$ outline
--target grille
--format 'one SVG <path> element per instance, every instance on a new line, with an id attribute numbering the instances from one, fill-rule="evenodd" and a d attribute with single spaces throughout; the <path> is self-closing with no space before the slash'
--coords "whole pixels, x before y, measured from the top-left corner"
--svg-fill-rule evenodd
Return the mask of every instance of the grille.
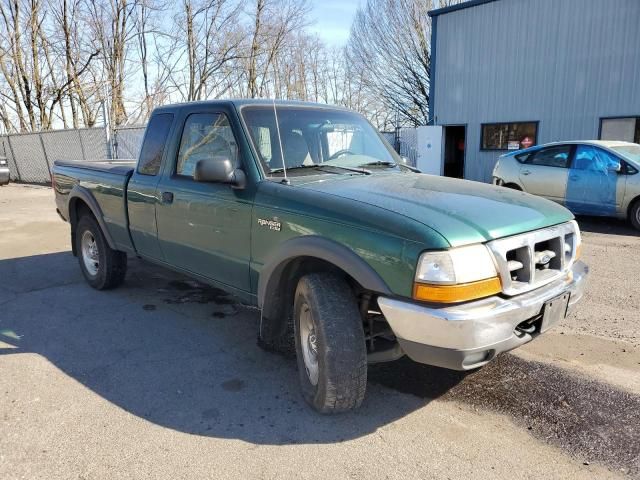
<path id="1" fill-rule="evenodd" d="M 577 248 L 580 241 L 579 229 L 575 220 L 567 223 L 527 233 L 489 242 L 487 245 L 494 255 L 503 287 L 503 293 L 507 295 L 514 295 L 535 289 L 566 275 L 576 258 Z"/>

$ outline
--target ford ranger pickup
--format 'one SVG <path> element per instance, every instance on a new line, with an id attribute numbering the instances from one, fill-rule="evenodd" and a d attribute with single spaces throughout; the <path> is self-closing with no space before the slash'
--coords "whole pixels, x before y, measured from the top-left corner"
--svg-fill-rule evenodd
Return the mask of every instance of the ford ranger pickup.
<path id="1" fill-rule="evenodd" d="M 72 250 L 88 283 L 97 290 L 118 287 L 125 279 L 128 256 L 135 256 L 182 273 L 235 295 L 240 301 L 260 308 L 259 344 L 267 349 L 295 352 L 303 397 L 318 412 L 330 413 L 357 409 L 365 394 L 368 363 L 391 361 L 406 355 L 414 361 L 456 370 L 477 369 L 504 352 L 525 344 L 560 322 L 582 297 L 588 269 L 580 259 L 580 230 L 568 209 L 546 199 L 492 185 L 422 174 L 406 164 L 362 116 L 349 110 L 310 103 L 237 100 L 192 103 L 159 107 L 151 115 L 137 161 L 56 162 L 52 173 L 58 213 L 70 225 Z"/>

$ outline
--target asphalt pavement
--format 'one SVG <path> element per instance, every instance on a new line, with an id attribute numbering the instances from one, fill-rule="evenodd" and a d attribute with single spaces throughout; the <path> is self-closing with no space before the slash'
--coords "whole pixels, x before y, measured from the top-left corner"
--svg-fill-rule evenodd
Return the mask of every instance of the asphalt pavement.
<path id="1" fill-rule="evenodd" d="M 0 478 L 85 478 L 337 478 L 640 478 L 640 300 L 637 293 L 639 235 L 621 222 L 605 219 L 578 219 L 584 233 L 584 258 L 592 270 L 583 307 L 563 323 L 530 344 L 474 373 L 459 373 L 413 363 L 407 359 L 370 368 L 367 396 L 360 411 L 326 418 L 307 408 L 298 391 L 295 361 L 262 350 L 255 344 L 259 313 L 222 292 L 132 258 L 125 285 L 116 290 L 101 293 L 88 287 L 70 250 L 68 226 L 56 216 L 51 188 L 12 185 L 0 188 Z"/>

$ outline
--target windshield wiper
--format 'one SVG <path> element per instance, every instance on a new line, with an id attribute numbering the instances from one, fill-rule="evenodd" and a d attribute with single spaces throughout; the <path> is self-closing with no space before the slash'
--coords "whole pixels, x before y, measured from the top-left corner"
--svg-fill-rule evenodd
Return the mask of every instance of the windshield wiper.
<path id="1" fill-rule="evenodd" d="M 373 172 L 363 168 L 354 168 L 336 165 L 322 164 L 313 164 L 311 165 L 301 165 L 289 167 L 286 168 L 286 171 L 296 170 L 303 169 L 321 169 L 319 170 L 328 169 L 335 169 L 348 171 L 362 174 L 369 175 Z M 270 171 L 270 173 L 277 173 L 284 172 L 285 168 L 277 168 Z M 336 171 L 331 173 L 337 173 Z"/>
<path id="2" fill-rule="evenodd" d="M 416 173 L 421 173 L 421 171 L 415 167 L 401 163 L 392 162 L 388 161 L 375 161 L 367 163 L 361 165 L 362 167 L 369 166 L 382 166 L 391 168 L 398 167 L 403 168 Z"/>
<path id="3" fill-rule="evenodd" d="M 394 162 L 386 161 L 372 161 L 374 162 L 365 163 L 361 165 L 361 167 L 370 166 L 377 166 L 394 167 L 398 166 L 398 164 Z"/>

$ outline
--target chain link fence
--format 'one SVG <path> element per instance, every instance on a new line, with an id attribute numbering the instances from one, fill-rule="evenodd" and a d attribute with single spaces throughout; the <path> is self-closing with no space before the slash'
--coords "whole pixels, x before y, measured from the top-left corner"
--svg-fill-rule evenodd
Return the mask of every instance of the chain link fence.
<path id="1" fill-rule="evenodd" d="M 105 128 L 91 128 L 45 131 L 34 133 L 0 135 L 0 156 L 6 157 L 9 165 L 11 181 L 17 182 L 39 184 L 49 184 L 51 180 L 51 171 L 54 161 L 58 159 L 88 161 L 115 158 L 136 158 L 145 127 L 129 127 L 115 130 L 110 141 Z M 116 151 L 116 138 L 120 141 L 121 149 Z"/>
<path id="2" fill-rule="evenodd" d="M 121 159 L 137 159 L 141 146 L 146 126 L 125 127 L 115 129 L 113 136 L 113 142 L 114 158 Z"/>
<path id="3" fill-rule="evenodd" d="M 51 180 L 51 169 L 55 160 L 81 160 L 86 161 L 110 159 L 136 159 L 141 147 L 145 129 L 144 126 L 122 127 L 113 130 L 110 139 L 105 128 L 94 128 L 59 130 L 20 134 L 0 135 L 0 156 L 6 156 L 9 165 L 11 181 L 38 184 L 49 184 Z M 381 132 L 385 138 L 401 156 L 406 157 L 411 165 L 415 166 L 417 159 L 417 139 L 416 128 L 403 128 L 392 132 Z"/>

